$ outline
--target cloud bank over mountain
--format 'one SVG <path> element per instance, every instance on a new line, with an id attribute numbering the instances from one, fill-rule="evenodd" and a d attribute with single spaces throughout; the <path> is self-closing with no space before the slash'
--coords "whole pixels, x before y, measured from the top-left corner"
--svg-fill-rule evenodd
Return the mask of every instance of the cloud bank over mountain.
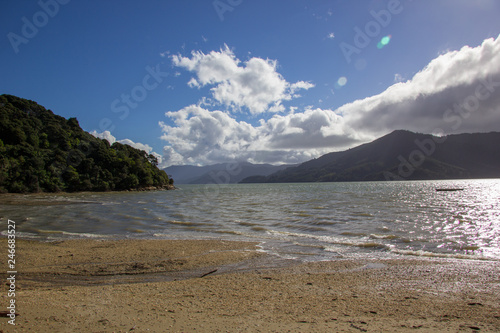
<path id="1" fill-rule="evenodd" d="M 394 84 L 381 94 L 347 104 L 339 108 L 336 112 L 344 115 L 345 123 L 354 129 L 363 131 L 377 135 L 396 129 L 406 129 L 414 131 L 454 133 L 465 132 L 480 132 L 498 130 L 500 122 L 500 38 L 486 40 L 479 46 L 474 48 L 466 46 L 459 50 L 446 53 L 433 60 L 410 80 Z"/>
<path id="2" fill-rule="evenodd" d="M 307 107 L 301 110 L 291 106 L 287 112 L 282 103 L 299 97 L 298 92 L 314 88 L 314 83 L 302 81 L 290 83 L 277 72 L 277 61 L 268 59 L 254 58 L 241 62 L 228 47 L 208 54 L 193 52 L 190 57 L 172 56 L 172 64 L 195 74 L 187 84 L 193 88 L 209 86 L 213 98 L 217 103 L 210 105 L 201 102 L 165 114 L 169 121 L 159 121 L 163 133 L 162 138 L 166 143 L 163 154 L 164 165 L 183 164 L 208 164 L 234 160 L 258 163 L 299 163 L 329 152 L 340 150 L 374 139 L 396 129 L 405 129 L 418 132 L 442 134 L 491 131 L 500 129 L 500 38 L 486 40 L 477 47 L 465 46 L 459 50 L 450 51 L 435 58 L 428 65 L 406 82 L 397 82 L 379 94 L 346 104 L 335 110 Z M 233 112 L 246 112 L 250 115 L 262 117 L 257 125 L 236 119 Z"/>

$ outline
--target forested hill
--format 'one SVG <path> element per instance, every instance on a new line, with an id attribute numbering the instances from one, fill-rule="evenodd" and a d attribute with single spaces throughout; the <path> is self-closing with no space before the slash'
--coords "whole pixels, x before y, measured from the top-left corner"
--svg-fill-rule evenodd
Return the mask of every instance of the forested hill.
<path id="1" fill-rule="evenodd" d="M 0 192 L 16 192 L 20 193 L 33 192 L 135 190 L 171 187 L 172 182 L 164 171 L 157 169 L 158 160 L 153 156 L 127 145 L 115 143 L 111 146 L 107 141 L 97 138 L 82 130 L 76 118 L 66 119 L 57 115 L 32 101 L 9 95 L 0 95 Z"/>

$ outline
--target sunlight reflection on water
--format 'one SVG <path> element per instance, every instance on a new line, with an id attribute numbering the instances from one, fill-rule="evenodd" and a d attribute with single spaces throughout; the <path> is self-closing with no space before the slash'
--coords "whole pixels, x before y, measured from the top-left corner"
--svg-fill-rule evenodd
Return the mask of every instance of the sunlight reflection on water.
<path id="1" fill-rule="evenodd" d="M 54 239 L 78 237 L 147 238 L 213 238 L 260 241 L 265 249 L 286 257 L 306 256 L 315 260 L 360 255 L 389 256 L 394 254 L 467 258 L 487 258 L 500 260 L 500 180 L 455 180 L 447 181 L 276 184 L 214 185 L 182 185 L 180 190 L 160 192 L 117 193 L 44 194 L 18 197 L 17 202 L 5 204 L 4 197 L 0 198 L 1 218 L 16 220 L 21 236 L 44 239 Z M 436 188 L 464 188 L 457 192 L 437 192 Z"/>

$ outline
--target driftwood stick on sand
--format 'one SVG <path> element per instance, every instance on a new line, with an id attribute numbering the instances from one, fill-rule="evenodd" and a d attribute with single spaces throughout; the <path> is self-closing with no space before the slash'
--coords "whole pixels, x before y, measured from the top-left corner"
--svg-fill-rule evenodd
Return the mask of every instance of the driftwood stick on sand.
<path id="1" fill-rule="evenodd" d="M 218 271 L 217 270 L 218 269 L 213 270 L 204 274 L 199 277 L 202 278 L 206 276 L 214 273 Z"/>

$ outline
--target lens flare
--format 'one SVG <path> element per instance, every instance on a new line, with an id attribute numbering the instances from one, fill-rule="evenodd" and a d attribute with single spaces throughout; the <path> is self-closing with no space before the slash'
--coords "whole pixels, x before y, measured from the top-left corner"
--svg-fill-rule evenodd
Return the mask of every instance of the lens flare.
<path id="1" fill-rule="evenodd" d="M 338 86 L 342 87 L 343 86 L 347 83 L 347 78 L 343 76 L 344 77 L 340 77 L 337 82 Z"/>
<path id="2" fill-rule="evenodd" d="M 386 36 L 381 39 L 381 43 L 384 45 L 386 45 L 390 42 L 391 36 L 391 35 L 387 36 Z"/>
<path id="3" fill-rule="evenodd" d="M 377 48 L 381 49 L 385 46 L 388 45 L 392 37 L 393 36 L 390 35 L 383 37 L 379 43 L 377 44 Z"/>

